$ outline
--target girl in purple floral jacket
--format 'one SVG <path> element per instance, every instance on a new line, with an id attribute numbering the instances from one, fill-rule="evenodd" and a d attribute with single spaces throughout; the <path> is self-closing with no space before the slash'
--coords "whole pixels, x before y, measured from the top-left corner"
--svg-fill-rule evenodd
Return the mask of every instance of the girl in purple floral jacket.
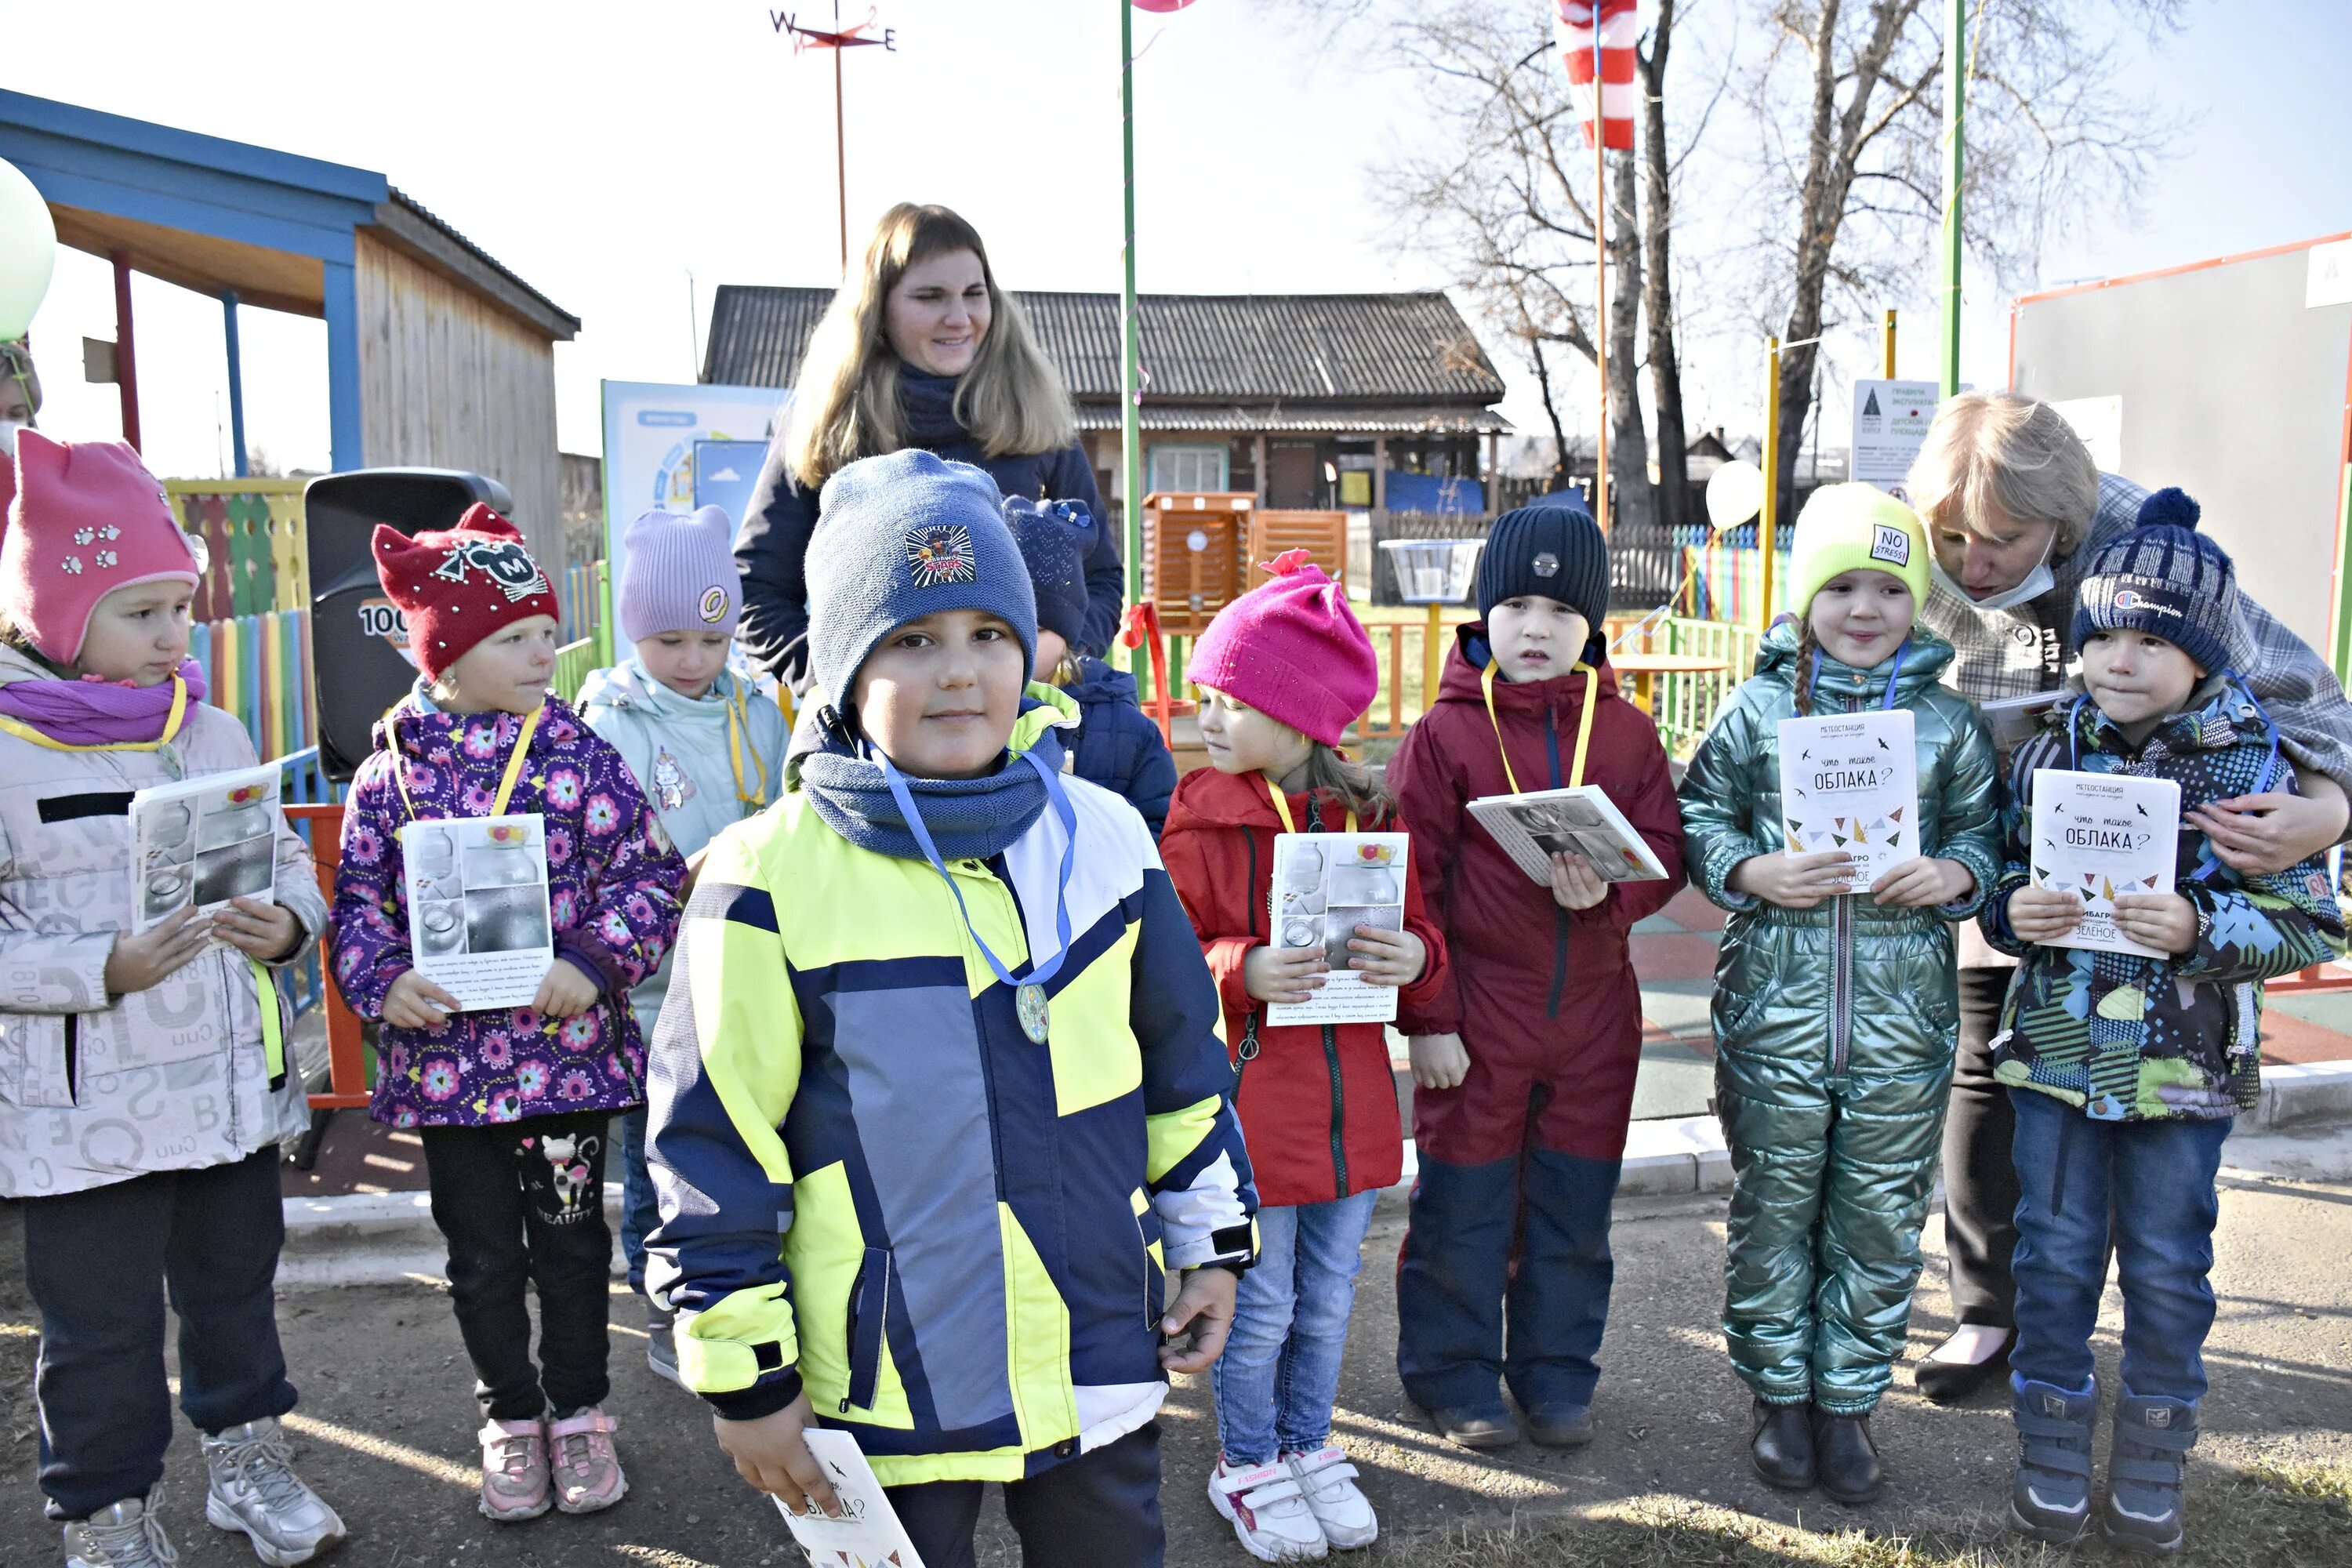
<path id="1" fill-rule="evenodd" d="M 606 1303 L 611 1242 L 600 1195 L 612 1115 L 643 1100 L 646 1046 L 627 1002 L 630 989 L 655 972 L 676 937 L 685 868 L 619 753 L 545 689 L 554 663 L 556 599 L 509 524 L 478 505 L 453 531 L 408 536 L 380 527 L 373 541 L 384 589 L 405 614 L 424 678 L 375 727 L 375 751 L 356 773 L 346 804 L 333 913 L 334 976 L 352 1011 L 380 1024 L 373 1116 L 393 1126 L 420 1131 L 435 1216 L 447 1241 L 449 1285 L 484 1415 L 482 1512 L 501 1521 L 607 1508 L 626 1490 L 606 1415 Z M 529 1007 L 468 1012 L 415 970 L 398 830 L 409 821 L 499 815 L 541 814 L 556 960 Z M 524 1286 L 539 1283 L 541 1366 L 532 1364 Z"/>

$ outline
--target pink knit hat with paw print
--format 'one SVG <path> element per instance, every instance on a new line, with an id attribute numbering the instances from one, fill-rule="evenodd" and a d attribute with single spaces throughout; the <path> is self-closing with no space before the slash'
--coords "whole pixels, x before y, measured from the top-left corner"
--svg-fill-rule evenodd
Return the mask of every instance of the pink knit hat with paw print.
<path id="1" fill-rule="evenodd" d="M 1348 604 L 1344 588 L 1312 563 L 1308 551 L 1295 549 L 1261 566 L 1273 578 L 1226 605 L 1199 639 L 1186 671 L 1187 679 L 1252 706 L 1322 744 L 1338 747 L 1346 729 L 1368 709 L 1377 691 L 1380 668 L 1370 640 Z"/>
<path id="2" fill-rule="evenodd" d="M 16 464 L 16 493 L 9 508 L 5 542 L 0 542 L 0 606 L 49 661 L 66 667 L 79 658 L 93 612 L 105 596 L 118 589 L 166 578 L 197 585 L 203 570 L 163 488 L 131 447 L 119 442 L 58 442 L 29 427 L 18 431 Z"/>

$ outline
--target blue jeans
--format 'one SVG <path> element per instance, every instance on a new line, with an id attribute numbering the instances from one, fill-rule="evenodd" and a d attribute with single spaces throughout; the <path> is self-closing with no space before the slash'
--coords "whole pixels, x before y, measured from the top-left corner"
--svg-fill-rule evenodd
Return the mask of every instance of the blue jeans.
<path id="1" fill-rule="evenodd" d="M 1212 1370 L 1220 1441 L 1225 1456 L 1236 1468 L 1268 1463 L 1281 1452 L 1311 1452 L 1328 1442 L 1364 1239 L 1379 1194 L 1369 1190 L 1342 1199 L 1313 1205 L 1261 1208 L 1258 1261 L 1240 1279 L 1234 1322 L 1225 1350 Z"/>
<path id="2" fill-rule="evenodd" d="M 2015 1258 L 2017 1340 L 2011 1363 L 2017 1376 L 2072 1390 L 2084 1387 L 2095 1373 L 2090 1343 L 2104 1288 L 2111 1227 L 2125 1306 L 2121 1369 L 2123 1386 L 2135 1395 L 2196 1402 L 2208 1387 L 2200 1351 L 2216 1312 L 2209 1279 L 2218 1205 L 2215 1178 L 2231 1121 L 2100 1121 L 2039 1090 L 2012 1089 L 2016 1125 L 2012 1152 L 2021 1189 Z"/>
<path id="3" fill-rule="evenodd" d="M 659 1224 L 658 1204 L 646 1163 L 646 1147 L 648 1126 L 648 1109 L 641 1105 L 625 1111 L 617 1119 L 623 1165 L 623 1205 L 621 1236 L 629 1287 L 635 1291 L 643 1292 L 646 1279 L 646 1238 Z"/>

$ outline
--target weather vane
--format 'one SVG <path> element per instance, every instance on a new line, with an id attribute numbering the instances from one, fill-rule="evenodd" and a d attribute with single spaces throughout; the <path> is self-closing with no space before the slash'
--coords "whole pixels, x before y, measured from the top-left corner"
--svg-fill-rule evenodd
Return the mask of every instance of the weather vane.
<path id="1" fill-rule="evenodd" d="M 791 35 L 795 57 L 809 48 L 830 50 L 834 55 L 836 120 L 836 181 L 842 270 L 845 279 L 848 257 L 845 188 L 845 153 L 844 141 L 842 54 L 853 47 L 880 47 L 892 53 L 896 50 L 896 28 L 876 29 L 877 10 L 870 6 L 866 20 L 845 27 L 841 23 L 839 0 L 834 0 L 831 29 L 800 25 L 796 12 L 769 10 L 768 16 L 774 32 Z"/>

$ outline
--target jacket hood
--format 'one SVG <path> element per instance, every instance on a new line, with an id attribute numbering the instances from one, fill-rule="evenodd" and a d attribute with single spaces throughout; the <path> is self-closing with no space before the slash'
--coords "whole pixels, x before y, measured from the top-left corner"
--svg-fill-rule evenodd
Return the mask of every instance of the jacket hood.
<path id="1" fill-rule="evenodd" d="M 44 664 L 26 651 L 11 645 L 0 643 L 0 686 L 25 680 L 54 680 L 67 678 Z"/>
<path id="2" fill-rule="evenodd" d="M 1894 658 L 1868 669 L 1857 669 L 1822 654 L 1815 694 L 1872 705 L 1884 700 L 1890 670 L 1895 674 L 1896 701 L 1909 702 L 1937 683 L 1954 657 L 1953 645 L 1916 621 L 1900 655 L 1900 670 L 1895 670 Z M 1756 675 L 1792 688 L 1797 673 L 1799 622 L 1786 617 L 1774 625 L 1760 640 Z"/>
<path id="3" fill-rule="evenodd" d="M 420 709 L 412 689 L 371 726 L 371 742 L 375 751 L 391 750 L 390 721 L 397 719 L 401 731 L 413 741 L 425 734 L 450 735 L 477 720 L 520 719 L 523 717 L 504 712 L 492 713 L 454 714 Z M 572 706 L 550 690 L 542 708 L 543 719 L 532 736 L 534 746 L 546 743 L 551 721 L 565 721 L 579 728 L 586 727 Z"/>
<path id="4" fill-rule="evenodd" d="M 1465 702 L 1484 712 L 1486 699 L 1482 675 L 1492 658 L 1484 621 L 1465 624 L 1456 629 L 1455 645 L 1442 668 L 1439 703 Z M 1498 678 L 1494 687 L 1496 711 L 1538 713 L 1547 708 L 1568 709 L 1582 700 L 1586 683 L 1582 678 L 1570 676 L 1537 683 L 1514 683 Z M 1605 698 L 1620 694 L 1616 676 L 1605 655 L 1595 668 L 1600 694 Z"/>
<path id="5" fill-rule="evenodd" d="M 1182 777 L 1171 799 L 1166 824 L 1170 829 L 1187 826 L 1262 827 L 1287 831 L 1273 805 L 1268 784 L 1261 773 L 1227 774 L 1212 768 L 1200 768 Z M 1344 818 L 1345 805 L 1327 804 L 1323 813 L 1328 831 L 1336 831 Z M 1328 803 L 1337 803 L 1339 797 L 1328 790 L 1315 792 Z M 1370 824 L 1360 824 L 1360 830 L 1374 831 Z"/>
<path id="6" fill-rule="evenodd" d="M 2210 675 L 2194 689 L 2181 709 L 2159 721 L 2142 746 L 2159 738 L 2172 752 L 2218 751 L 2246 743 L 2276 745 L 2276 724 L 2246 686 L 2226 675 Z M 2139 750 L 2125 738 L 2120 728 L 2089 700 L 2079 675 L 2070 679 L 2066 689 L 2075 700 L 2060 704 L 2045 722 L 2063 734 L 2071 717 L 2082 746 L 2125 752 Z"/>
<path id="7" fill-rule="evenodd" d="M 665 721 L 726 723 L 729 699 L 740 686 L 732 671 L 721 669 L 705 699 L 688 699 L 653 678 L 635 656 L 614 667 L 590 672 L 573 702 L 583 711 L 593 704 L 659 714 Z"/>

